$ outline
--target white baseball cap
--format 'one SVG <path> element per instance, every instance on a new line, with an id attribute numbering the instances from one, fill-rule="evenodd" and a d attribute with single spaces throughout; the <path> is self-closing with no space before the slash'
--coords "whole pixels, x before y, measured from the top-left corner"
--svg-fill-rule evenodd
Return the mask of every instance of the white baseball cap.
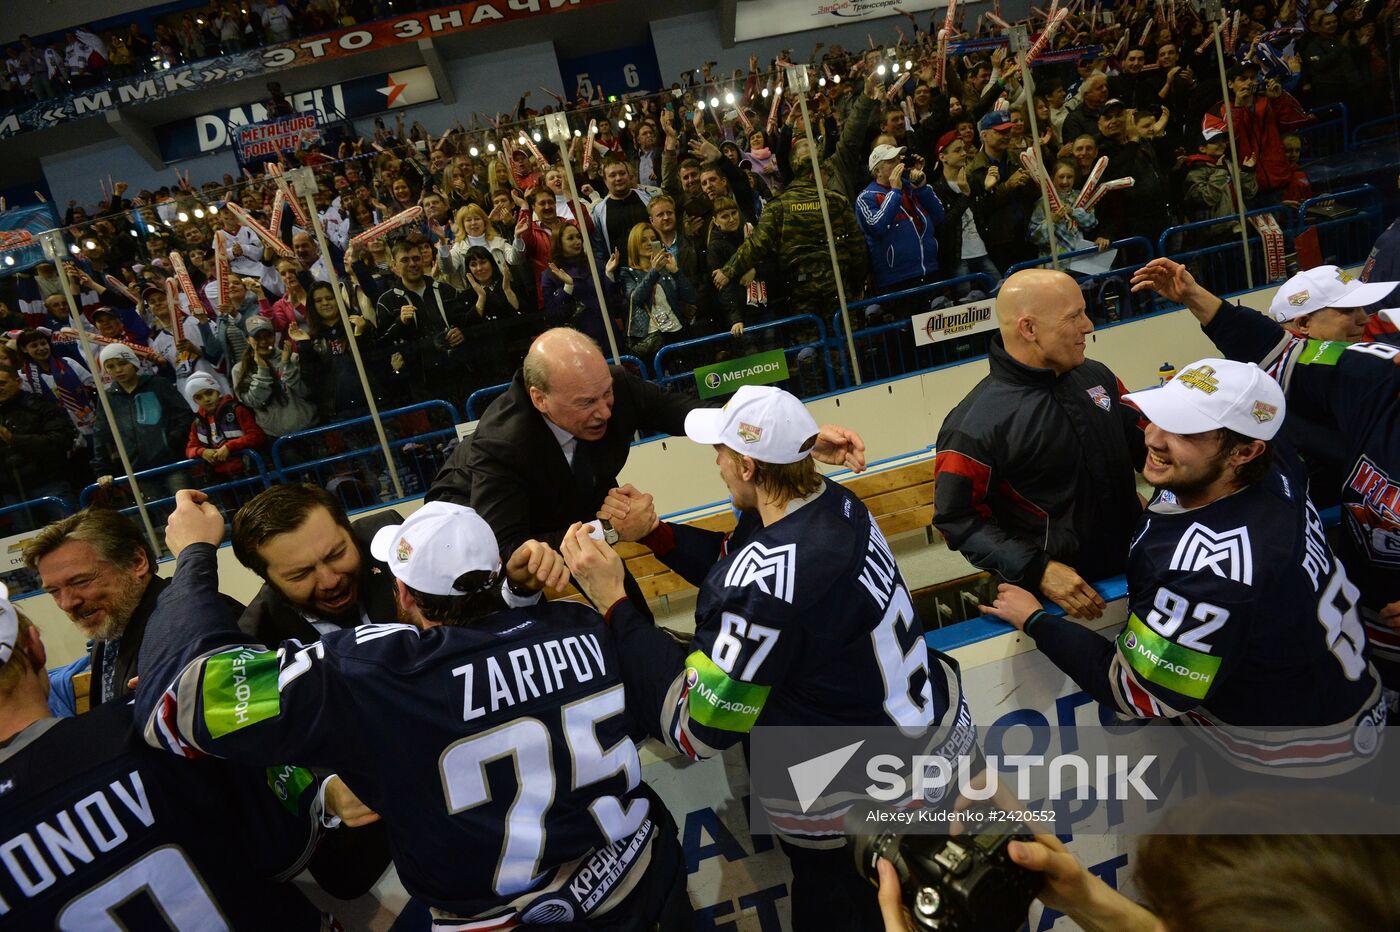
<path id="1" fill-rule="evenodd" d="M 905 147 L 882 144 L 873 148 L 868 161 L 868 168 L 872 173 L 881 162 L 900 157 L 906 151 Z"/>
<path id="2" fill-rule="evenodd" d="M 1255 364 L 1208 358 L 1189 364 L 1165 385 L 1123 395 L 1123 400 L 1134 405 L 1156 426 L 1171 433 L 1189 435 L 1225 428 L 1250 438 L 1268 441 L 1278 432 L 1286 412 L 1285 396 L 1277 382 Z"/>
<path id="3" fill-rule="evenodd" d="M 370 552 L 374 558 L 387 564 L 393 575 L 418 592 L 433 595 L 467 595 L 470 591 L 458 589 L 455 584 L 465 574 L 478 571 L 497 572 L 501 564 L 497 541 L 489 525 L 471 508 L 447 502 L 431 502 L 424 505 L 401 524 L 388 526 L 377 531 L 371 543 Z"/>
<path id="4" fill-rule="evenodd" d="M 1342 308 L 1356 308 L 1376 303 L 1387 297 L 1400 283 L 1396 282 L 1375 282 L 1365 283 L 1350 277 L 1336 265 L 1323 265 L 1294 275 L 1281 286 L 1271 301 L 1270 314 L 1277 322 L 1286 323 L 1298 317 L 1331 307 Z"/>
<path id="5" fill-rule="evenodd" d="M 812 453 L 806 442 L 819 433 L 819 427 L 801 401 L 791 394 L 775 387 L 746 385 L 740 388 L 722 409 L 700 408 L 687 413 L 684 432 L 693 441 L 704 444 L 720 444 L 758 461 L 773 464 L 788 464 L 801 461 Z"/>

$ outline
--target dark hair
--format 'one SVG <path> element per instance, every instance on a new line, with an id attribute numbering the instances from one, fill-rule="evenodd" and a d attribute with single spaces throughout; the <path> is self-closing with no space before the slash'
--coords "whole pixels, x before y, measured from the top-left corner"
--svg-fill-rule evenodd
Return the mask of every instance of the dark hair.
<path id="1" fill-rule="evenodd" d="M 1266 447 L 1260 454 L 1236 469 L 1236 480 L 1241 487 L 1248 487 L 1259 483 L 1265 478 L 1275 461 L 1276 453 L 1274 446 L 1269 441 L 1263 441 Z M 1227 456 L 1239 447 L 1253 444 L 1256 439 L 1245 436 L 1227 428 L 1221 428 L 1218 432 L 1222 457 Z"/>
<path id="2" fill-rule="evenodd" d="M 245 566 L 266 580 L 267 561 L 259 555 L 259 548 L 273 537 L 296 530 L 303 525 L 317 507 L 326 509 L 337 525 L 352 533 L 348 517 L 340 502 L 323 488 L 307 483 L 293 483 L 274 486 L 256 495 L 239 509 L 232 522 L 232 546 L 235 556 Z"/>
<path id="3" fill-rule="evenodd" d="M 51 343 L 50 338 L 40 331 L 36 329 L 23 329 L 16 339 L 16 346 L 22 350 L 24 346 L 37 340 L 42 340 L 47 343 Z"/>
<path id="4" fill-rule="evenodd" d="M 308 334 L 313 338 L 319 337 L 327 328 L 322 322 L 315 309 L 315 303 L 316 295 L 322 291 L 330 291 L 333 297 L 335 296 L 334 288 L 330 283 L 316 280 L 307 292 L 306 305 L 305 304 Z M 339 316 L 336 321 L 339 323 Z"/>
<path id="5" fill-rule="evenodd" d="M 484 260 L 488 262 L 492 271 L 490 281 L 486 284 L 490 286 L 499 284 L 503 275 L 492 253 L 483 246 L 471 246 L 465 253 L 463 264 L 464 276 L 471 276 L 470 265 L 472 260 Z"/>
<path id="6" fill-rule="evenodd" d="M 528 202 L 532 205 L 541 199 L 544 195 L 548 195 L 551 200 L 556 198 L 555 192 L 542 184 L 531 190 Z"/>
<path id="7" fill-rule="evenodd" d="M 73 515 L 48 525 L 23 545 L 23 555 L 26 565 L 32 570 L 36 569 L 38 561 L 70 540 L 84 541 L 95 549 L 100 560 L 117 567 L 128 567 L 135 563 L 137 553 L 142 551 L 146 555 L 149 573 L 154 574 L 156 570 L 156 556 L 150 544 L 133 521 L 113 509 L 87 508 Z"/>
<path id="8" fill-rule="evenodd" d="M 464 593 L 460 595 L 444 595 L 423 593 L 403 583 L 424 619 L 448 626 L 462 626 L 501 610 L 505 607 L 499 593 L 499 573 L 482 570 L 475 570 L 464 574 L 454 581 L 454 587 Z"/>
<path id="9" fill-rule="evenodd" d="M 566 261 L 563 251 L 562 240 L 566 230 L 572 229 L 576 232 L 580 232 L 577 227 L 572 224 L 565 223 L 559 225 L 551 236 L 550 253 L 551 260 L 557 265 L 561 264 Z M 586 272 L 591 276 L 591 270 L 585 260 L 582 264 Z"/>

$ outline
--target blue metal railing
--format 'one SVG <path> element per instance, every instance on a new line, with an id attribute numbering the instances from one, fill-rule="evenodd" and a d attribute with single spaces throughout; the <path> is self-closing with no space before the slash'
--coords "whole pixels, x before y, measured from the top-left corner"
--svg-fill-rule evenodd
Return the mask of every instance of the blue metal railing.
<path id="1" fill-rule="evenodd" d="M 653 365 L 654 381 L 665 387 L 681 391 L 692 390 L 697 357 L 705 358 L 715 348 L 733 346 L 746 347 L 757 341 L 757 349 L 745 349 L 744 353 L 782 348 L 787 358 L 790 376 L 785 388 L 801 398 L 837 390 L 837 383 L 828 348 L 827 328 L 815 314 L 798 314 L 745 328 L 743 335 L 738 338 L 728 331 L 695 338 L 664 346 L 656 352 Z M 814 358 L 820 361 L 817 367 L 820 374 L 813 376 L 805 360 Z M 796 339 L 785 342 L 777 339 L 781 330 L 789 330 Z M 667 363 L 674 360 L 685 368 L 672 372 Z M 776 340 L 772 346 L 764 346 L 768 338 Z"/>
<path id="2" fill-rule="evenodd" d="M 1174 226 L 1164 231 L 1158 239 L 1158 253 L 1187 265 L 1198 280 L 1210 283 L 1211 290 L 1223 295 L 1240 293 L 1251 287 L 1245 268 L 1243 246 L 1236 226 L 1239 222 L 1238 214 L 1225 217 Z M 1263 241 L 1251 223 L 1249 230 L 1250 270 L 1253 276 L 1253 286 L 1258 287 L 1284 279 L 1268 275 Z M 1291 252 L 1297 217 L 1297 212 L 1281 205 L 1258 208 L 1246 212 L 1246 219 L 1272 213 L 1283 231 L 1285 252 Z M 1188 242 L 1194 240 L 1201 244 L 1192 248 L 1175 250 L 1168 248 L 1174 236 Z"/>
<path id="3" fill-rule="evenodd" d="M 874 381 L 925 370 L 986 352 L 987 334 L 978 334 L 963 339 L 953 338 L 925 346 L 914 346 L 911 318 L 879 322 L 869 326 L 857 326 L 869 322 L 869 315 L 862 311 L 912 297 L 961 290 L 963 285 L 991 296 L 997 283 L 987 274 L 977 273 L 919 286 L 850 303 L 848 307 L 853 327 L 852 336 L 863 381 Z M 840 359 L 840 379 L 842 388 L 854 385 L 850 372 L 848 348 L 840 311 L 832 316 L 830 344 Z"/>
<path id="4" fill-rule="evenodd" d="M 1299 205 L 1296 224 L 1300 233 L 1306 228 L 1315 229 L 1318 235 L 1318 243 L 1324 263 L 1345 266 L 1363 263 L 1381 233 L 1383 226 L 1380 195 L 1375 187 L 1368 183 L 1342 191 L 1310 198 Z M 1340 203 L 1357 208 L 1357 213 L 1331 219 L 1315 215 L 1310 222 L 1308 215 L 1309 208 Z"/>
<path id="5" fill-rule="evenodd" d="M 278 477 L 285 482 L 308 482 L 322 486 L 338 497 L 349 511 L 367 508 L 395 500 L 390 477 L 370 415 L 314 428 L 281 437 L 273 445 L 272 456 Z M 413 497 L 424 493 L 444 461 L 460 418 L 456 408 L 446 401 L 430 401 L 380 412 L 397 474 L 405 496 Z"/>
<path id="6" fill-rule="evenodd" d="M 1156 256 L 1151 243 L 1145 237 L 1135 236 L 1113 241 L 1109 246 L 1119 251 L 1114 268 L 1102 273 L 1081 273 L 1069 268 L 1068 264 L 1077 259 L 1097 255 L 1100 251 L 1095 247 L 1059 254 L 1061 268 L 1069 269 L 1086 291 L 1086 311 L 1096 322 L 1105 323 L 1152 313 L 1156 308 L 1152 294 L 1146 291 L 1133 296 L 1128 285 L 1131 275 Z M 1004 272 L 1006 277 L 1024 269 L 1049 267 L 1052 263 L 1051 257 L 1047 255 L 1014 265 Z M 1139 252 L 1142 256 L 1125 261 L 1125 254 Z"/>
<path id="7" fill-rule="evenodd" d="M 466 422 L 474 421 L 479 419 L 491 401 L 509 389 L 511 382 L 505 382 L 495 385 L 484 387 L 472 392 L 466 400 L 463 410 Z M 649 380 L 650 376 L 645 361 L 634 355 L 624 354 L 618 357 L 619 364 L 644 380 Z"/>
<path id="8" fill-rule="evenodd" d="M 1393 114 L 1361 123 L 1352 128 L 1349 149 L 1355 149 L 1392 140 L 1400 136 L 1400 114 Z"/>
<path id="9" fill-rule="evenodd" d="M 1339 102 L 1311 110 L 1310 114 L 1318 118 L 1318 122 L 1295 131 L 1302 144 L 1301 162 L 1306 163 L 1343 153 L 1349 148 L 1350 136 L 1349 115 L 1346 105 Z"/>

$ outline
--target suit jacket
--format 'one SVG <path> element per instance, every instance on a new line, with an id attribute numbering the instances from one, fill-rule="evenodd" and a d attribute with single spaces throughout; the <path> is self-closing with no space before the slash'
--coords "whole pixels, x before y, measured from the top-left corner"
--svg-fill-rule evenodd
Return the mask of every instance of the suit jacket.
<path id="1" fill-rule="evenodd" d="M 352 532 L 361 553 L 361 568 L 358 605 L 372 622 L 392 622 L 397 620 L 392 574 L 384 564 L 374 560 L 368 548 L 376 531 L 387 525 L 401 523 L 404 519 L 395 511 L 390 510 L 351 521 Z M 285 640 L 294 639 L 307 644 L 320 640 L 320 633 L 284 595 L 269 582 L 265 582 L 256 597 L 242 613 L 238 623 L 242 631 L 272 649 Z M 360 613 L 345 616 L 343 627 L 350 627 L 361 623 Z"/>
<path id="2" fill-rule="evenodd" d="M 458 446 L 437 475 L 425 499 L 443 500 L 473 507 L 495 532 L 504 559 L 527 539 L 538 539 L 557 549 L 567 528 L 575 521 L 592 521 L 626 461 L 633 436 L 638 430 L 683 435 L 685 414 L 701 404 L 693 398 L 665 391 L 619 367 L 612 367 L 615 402 L 604 438 L 589 445 L 595 482 L 590 490 L 579 489 L 567 459 L 544 418 L 532 405 L 521 371 L 517 371 L 509 389 L 487 407 L 470 442 Z"/>

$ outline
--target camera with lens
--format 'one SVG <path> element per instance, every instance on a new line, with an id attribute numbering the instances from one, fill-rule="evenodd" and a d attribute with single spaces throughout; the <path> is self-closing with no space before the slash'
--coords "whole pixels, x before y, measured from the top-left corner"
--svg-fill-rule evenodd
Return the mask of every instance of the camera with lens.
<path id="1" fill-rule="evenodd" d="M 883 833 L 850 835 L 858 869 L 875 884 L 879 883 L 877 864 L 881 856 L 891 862 L 899 876 L 904 901 L 912 914 L 915 928 L 932 932 L 1013 932 L 1025 923 L 1029 907 L 1042 885 L 1043 875 L 1014 864 L 1007 849 L 1009 842 L 1033 840 L 1022 824 L 998 821 L 981 833 L 960 835 Z"/>

